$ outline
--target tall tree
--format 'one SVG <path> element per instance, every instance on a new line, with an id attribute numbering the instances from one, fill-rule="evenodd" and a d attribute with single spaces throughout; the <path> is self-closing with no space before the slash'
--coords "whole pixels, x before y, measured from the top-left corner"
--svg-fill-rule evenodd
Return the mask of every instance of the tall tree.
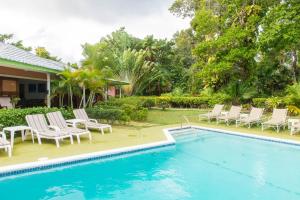
<path id="1" fill-rule="evenodd" d="M 266 15 L 263 19 L 261 25 L 262 32 L 261 30 L 259 37 L 259 46 L 261 51 L 261 55 L 263 60 L 272 59 L 275 64 L 277 63 L 279 67 L 283 67 L 288 68 L 291 72 L 292 80 L 295 84 L 298 80 L 299 72 L 299 65 L 298 61 L 300 46 L 300 4 L 298 0 L 285 0 L 280 3 L 275 5 L 271 7 Z"/>
<path id="2" fill-rule="evenodd" d="M 23 41 L 21 40 L 19 40 L 15 41 L 14 38 L 14 34 L 0 34 L 0 41 L 6 43 L 13 45 L 19 48 L 27 51 L 31 51 L 32 49 L 32 47 L 27 47 L 23 45 Z"/>
<path id="3" fill-rule="evenodd" d="M 45 47 L 37 47 L 36 49 L 35 47 L 35 52 L 37 56 L 48 59 L 55 61 L 59 61 L 57 62 L 61 61 L 61 59 L 55 56 L 51 56 L 49 51 L 47 51 Z"/>

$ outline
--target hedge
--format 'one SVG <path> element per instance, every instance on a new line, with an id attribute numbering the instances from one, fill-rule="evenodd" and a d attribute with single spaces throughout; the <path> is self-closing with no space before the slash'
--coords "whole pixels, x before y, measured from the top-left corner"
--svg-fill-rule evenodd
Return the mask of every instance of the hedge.
<path id="1" fill-rule="evenodd" d="M 131 105 L 133 105 L 138 108 L 141 107 L 147 108 L 151 108 L 155 106 L 158 107 L 165 108 L 169 107 L 180 108 L 202 108 L 211 107 L 218 103 L 229 103 L 231 99 L 230 98 L 229 96 L 222 94 L 215 94 L 210 97 L 204 96 L 191 97 L 177 96 L 165 96 L 155 97 L 151 96 L 147 97 L 143 96 L 139 97 L 129 97 L 118 99 L 113 99 L 106 103 L 106 105 L 119 106 L 126 104 Z"/>
<path id="2" fill-rule="evenodd" d="M 128 104 L 121 104 L 120 102 L 116 103 L 108 102 L 102 102 L 91 108 L 87 108 L 86 110 L 89 115 L 93 118 L 104 120 L 109 121 L 107 122 L 113 123 L 116 121 L 123 123 L 123 122 L 127 122 L 131 120 L 140 121 L 144 121 L 147 119 L 148 111 L 147 109 L 141 106 L 134 105 Z"/>
<path id="3" fill-rule="evenodd" d="M 63 116 L 67 119 L 73 118 L 74 117 L 72 111 L 67 109 L 61 108 L 57 108 L 37 107 L 33 107 L 35 108 L 11 109 L 0 109 L 0 122 L 1 126 L 5 127 L 10 126 L 25 125 L 27 124 L 25 118 L 26 115 L 35 114 L 45 114 L 49 112 L 60 111 L 62 112 Z"/>
<path id="4" fill-rule="evenodd" d="M 262 107 L 267 109 L 268 110 L 272 110 L 274 108 L 283 108 L 287 107 L 290 103 L 287 98 L 283 97 L 271 97 L 267 98 L 252 98 L 253 106 L 258 107 Z"/>

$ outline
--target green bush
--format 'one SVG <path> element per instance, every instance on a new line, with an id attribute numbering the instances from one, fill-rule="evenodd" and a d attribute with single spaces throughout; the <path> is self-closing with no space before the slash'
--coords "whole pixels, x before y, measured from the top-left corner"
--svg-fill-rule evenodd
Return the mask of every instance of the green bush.
<path id="1" fill-rule="evenodd" d="M 271 109 L 281 107 L 285 107 L 285 103 L 284 98 L 280 97 L 269 97 L 271 98 L 267 98 L 266 103 L 266 107 L 267 109 Z"/>
<path id="2" fill-rule="evenodd" d="M 156 102 L 155 104 L 155 98 L 154 98 L 148 97 L 150 98 L 144 98 L 142 102 L 142 106 L 141 104 L 142 107 L 150 109 L 155 106 Z"/>
<path id="3" fill-rule="evenodd" d="M 283 108 L 287 106 L 288 103 L 289 105 L 288 98 L 284 97 L 271 97 L 267 98 L 252 98 L 253 106 L 258 107 L 262 107 L 268 109 L 266 110 L 271 110 L 275 108 Z"/>
<path id="4" fill-rule="evenodd" d="M 107 116 L 105 116 L 101 115 L 103 120 L 104 119 L 112 121 L 124 121 L 126 122 L 131 120 L 140 121 L 145 121 L 147 118 L 148 113 L 148 109 L 144 108 L 145 104 L 144 102 L 148 99 L 147 98 L 131 97 L 126 97 L 128 98 L 115 99 L 105 102 L 98 103 L 95 107 L 99 110 L 99 107 L 101 110 L 102 108 L 101 112 L 104 112 L 102 110 L 106 110 L 114 111 L 114 114 L 116 114 L 117 110 L 121 111 L 123 113 L 121 114 L 116 115 L 122 119 L 117 118 L 111 119 Z M 100 114 L 96 115 L 100 117 Z M 153 100 L 154 102 L 154 99 L 150 100 L 152 101 Z M 150 106 L 149 103 L 147 106 Z"/>
<path id="5" fill-rule="evenodd" d="M 124 112 L 126 111 L 116 108 L 110 107 L 102 108 L 98 106 L 97 106 L 90 108 L 86 108 L 86 111 L 89 116 L 90 117 L 96 119 L 105 120 L 110 123 L 115 123 L 116 121 L 121 122 L 121 123 L 130 121 L 130 117 Z"/>
<path id="6" fill-rule="evenodd" d="M 296 106 L 291 105 L 287 106 L 287 108 L 289 112 L 289 114 L 293 116 L 297 116 L 300 115 L 300 109 Z"/>
<path id="7" fill-rule="evenodd" d="M 252 99 L 253 105 L 253 106 L 258 107 L 265 107 L 267 98 L 254 98 Z"/>
<path id="8" fill-rule="evenodd" d="M 225 104 L 229 103 L 232 99 L 228 94 L 222 93 L 215 93 L 208 97 L 206 97 L 208 100 L 208 104 L 211 108 L 212 107 L 216 104 Z"/>
<path id="9" fill-rule="evenodd" d="M 170 103 L 170 98 L 168 97 L 160 97 L 162 98 L 158 98 L 157 101 L 157 106 L 161 108 L 163 109 L 161 110 L 166 110 L 166 108 L 168 108 L 170 106 L 169 101 Z"/>
<path id="10" fill-rule="evenodd" d="M 72 111 L 73 110 L 70 110 L 62 108 L 57 108 L 37 107 L 33 107 L 35 108 L 9 109 L 1 109 L 0 112 L 0 124 L 4 127 L 10 126 L 25 125 L 27 124 L 25 118 L 26 115 L 35 114 L 45 114 L 49 112 L 60 111 L 61 111 L 66 120 L 74 117 Z"/>
<path id="11" fill-rule="evenodd" d="M 140 106 L 139 107 L 137 106 L 132 105 L 128 104 L 123 104 L 120 108 L 129 116 L 131 120 L 140 121 L 145 121 L 147 119 L 148 111 L 147 109 Z"/>

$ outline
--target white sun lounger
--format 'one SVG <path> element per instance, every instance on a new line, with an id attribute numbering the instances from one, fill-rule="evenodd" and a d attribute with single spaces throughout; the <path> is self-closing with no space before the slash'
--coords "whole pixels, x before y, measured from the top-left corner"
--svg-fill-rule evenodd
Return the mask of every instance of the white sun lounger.
<path id="1" fill-rule="evenodd" d="M 11 157 L 12 155 L 12 149 L 10 144 L 11 143 L 6 140 L 6 136 L 5 133 L 1 132 L 0 133 L 0 149 L 3 149 L 8 152 L 8 156 Z"/>
<path id="2" fill-rule="evenodd" d="M 209 112 L 204 114 L 200 114 L 199 117 L 199 121 L 201 117 L 207 118 L 210 123 L 211 119 L 214 119 L 220 116 L 221 114 L 222 108 L 223 110 L 224 105 L 216 104 L 211 112 Z"/>
<path id="3" fill-rule="evenodd" d="M 252 108 L 249 115 L 246 117 L 238 119 L 236 122 L 237 126 L 238 124 L 243 125 L 248 125 L 248 128 L 250 128 L 252 124 L 257 123 L 257 124 L 261 123 L 262 119 L 262 117 L 264 109 L 263 108 L 259 108 L 253 107 Z"/>
<path id="4" fill-rule="evenodd" d="M 45 116 L 42 114 L 36 114 L 32 115 L 28 115 L 25 117 L 28 124 L 31 128 L 33 132 L 34 135 L 35 133 L 38 139 L 40 145 L 41 143 L 41 138 L 50 139 L 51 139 L 55 140 L 56 144 L 56 145 L 59 149 L 59 140 L 63 140 L 65 138 L 70 138 L 71 145 L 72 143 L 73 145 L 73 140 L 72 135 L 66 132 L 62 132 L 58 127 L 54 126 L 49 126 L 47 123 Z"/>
<path id="5" fill-rule="evenodd" d="M 231 106 L 231 107 L 229 111 L 229 112 L 222 116 L 222 115 L 218 117 L 217 118 L 217 123 L 221 122 L 219 121 L 224 121 L 228 126 L 231 120 L 232 121 L 237 121 L 235 120 L 239 119 L 241 110 L 242 109 L 241 106 Z"/>
<path id="6" fill-rule="evenodd" d="M 110 133 L 112 133 L 112 129 L 111 125 L 107 124 L 105 124 L 97 123 L 99 122 L 95 119 L 90 119 L 87 114 L 85 110 L 83 109 L 77 109 L 73 110 L 73 112 L 74 114 L 77 120 L 78 119 L 84 120 L 87 127 L 87 128 L 92 129 L 96 129 L 100 130 L 103 135 L 104 133 L 104 129 L 109 129 L 110 131 Z"/>
<path id="7" fill-rule="evenodd" d="M 287 123 L 287 109 L 274 109 L 272 115 L 272 117 L 267 121 L 262 123 L 262 132 L 265 128 L 269 127 L 273 127 L 277 129 L 277 133 L 279 132 L 280 128 L 281 127 L 285 128 L 285 127 Z"/>
<path id="8" fill-rule="evenodd" d="M 62 132 L 66 132 L 77 137 L 77 140 L 79 144 L 80 142 L 80 136 L 86 134 L 88 134 L 90 140 L 92 140 L 91 133 L 87 128 L 85 125 L 85 129 L 82 129 L 74 127 L 69 127 L 61 112 L 59 111 L 55 111 L 57 112 L 51 112 L 46 114 L 47 117 L 50 124 L 51 125 L 53 126 L 57 126 Z"/>

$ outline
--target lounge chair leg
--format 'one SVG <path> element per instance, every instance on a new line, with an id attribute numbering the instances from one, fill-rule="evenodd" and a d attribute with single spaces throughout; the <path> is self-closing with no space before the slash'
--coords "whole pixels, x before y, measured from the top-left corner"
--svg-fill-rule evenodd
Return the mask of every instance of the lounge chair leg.
<path id="1" fill-rule="evenodd" d="M 104 130 L 105 129 L 101 128 L 101 134 L 104 135 Z"/>
<path id="2" fill-rule="evenodd" d="M 73 144 L 73 138 L 71 134 L 70 139 L 71 144 Z"/>
<path id="3" fill-rule="evenodd" d="M 59 139 L 55 139 L 57 148 L 61 147 L 60 146 L 59 143 Z"/>
<path id="4" fill-rule="evenodd" d="M 33 144 L 35 143 L 34 138 L 33 132 L 32 134 L 31 132 L 31 136 Z"/>
<path id="5" fill-rule="evenodd" d="M 279 133 L 279 126 L 277 124 L 277 133 Z"/>
<path id="6" fill-rule="evenodd" d="M 89 134 L 89 140 L 92 141 L 92 136 L 90 131 Z"/>
<path id="7" fill-rule="evenodd" d="M 12 155 L 12 151 L 10 146 L 6 149 L 8 149 L 8 156 L 11 157 Z"/>
<path id="8" fill-rule="evenodd" d="M 41 143 L 41 139 L 38 135 L 37 137 L 38 143 L 39 145 L 43 144 Z"/>
<path id="9" fill-rule="evenodd" d="M 77 141 L 79 145 L 80 143 L 80 137 L 81 136 L 77 135 Z"/>
<path id="10" fill-rule="evenodd" d="M 110 133 L 112 133 L 112 127 L 108 128 L 110 129 Z"/>

